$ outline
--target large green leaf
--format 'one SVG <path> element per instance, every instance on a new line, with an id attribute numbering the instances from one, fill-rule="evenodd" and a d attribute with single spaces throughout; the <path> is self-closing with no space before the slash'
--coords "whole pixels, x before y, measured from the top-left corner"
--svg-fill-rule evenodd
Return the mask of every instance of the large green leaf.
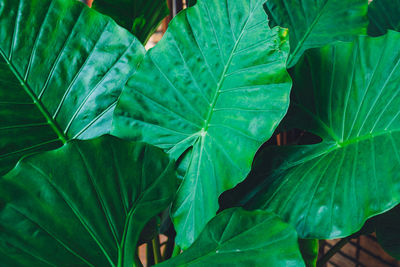
<path id="1" fill-rule="evenodd" d="M 330 239 L 347 236 L 359 230 L 368 218 L 386 211 L 400 202 L 400 45 L 400 33 L 390 31 L 387 35 L 377 38 L 363 36 L 353 43 L 340 43 L 315 51 L 294 71 L 293 108 L 290 112 L 293 126 L 320 135 L 323 140 L 320 144 L 311 145 L 265 148 L 256 159 L 251 179 L 263 180 L 263 184 L 257 188 L 258 192 L 254 195 L 247 205 L 256 208 L 266 208 L 274 211 L 297 228 L 300 237 L 305 238 Z M 312 71 L 310 75 L 306 75 L 308 70 Z"/>
<path id="2" fill-rule="evenodd" d="M 310 48 L 320 47 L 336 41 L 349 41 L 359 34 L 363 34 L 366 32 L 367 18 L 368 0 L 268 0 L 265 4 L 265 8 L 271 21 L 270 26 L 278 25 L 284 27 L 289 28 L 291 52 L 288 62 L 288 68 L 293 67 L 305 51 Z"/>
<path id="3" fill-rule="evenodd" d="M 83 4 L 76 1 L 54 0 L 0 0 L 0 174 L 10 170 L 21 156 L 36 151 L 40 151 L 57 147 L 71 138 L 87 139 L 109 132 L 114 108 L 122 87 L 128 78 L 134 73 L 139 62 L 143 58 L 144 49 L 138 40 L 125 30 L 119 27 L 110 19 L 88 8 Z"/>
<path id="4" fill-rule="evenodd" d="M 201 0 L 193 7 L 185 10 L 170 23 L 168 30 L 156 47 L 147 53 L 138 71 L 128 82 L 122 94 L 115 113 L 113 133 L 124 138 L 144 141 L 165 149 L 176 160 L 184 154 L 183 166 L 188 166 L 184 180 L 172 209 L 173 220 L 178 233 L 177 241 L 181 247 L 186 248 L 193 242 L 205 225 L 215 214 L 218 208 L 218 196 L 244 179 L 250 170 L 253 158 L 260 145 L 268 139 L 288 109 L 291 81 L 285 67 L 288 52 L 287 31 L 278 27 L 271 30 L 267 25 L 268 21 L 262 6 L 263 0 L 237 1 L 232 0 L 224 1 Z"/>
<path id="5" fill-rule="evenodd" d="M 272 213 L 264 211 L 246 211 L 242 209 L 235 208 L 226 210 L 219 214 L 209 222 L 198 238 L 189 249 L 176 257 L 156 266 L 250 266 L 257 267 L 272 266 L 276 267 L 299 266 L 304 266 L 297 241 L 297 235 L 294 229 Z"/>
<path id="6" fill-rule="evenodd" d="M 382 35 L 386 33 L 388 29 L 400 31 L 400 0 L 375 0 L 369 5 L 368 12 L 368 17 L 370 22 L 368 28 L 368 34 L 372 36 L 378 36 Z"/>
<path id="7" fill-rule="evenodd" d="M 147 222 L 170 204 L 175 193 L 176 177 L 174 173 L 174 164 L 162 150 L 148 145 L 123 141 L 111 136 L 105 136 L 89 141 L 73 141 L 57 150 L 25 158 L 8 174 L 0 180 L 0 261 L 2 266 L 118 266 L 131 267 L 135 260 L 136 245 L 141 231 Z M 140 265 L 138 258 L 135 265 Z"/>
<path id="8" fill-rule="evenodd" d="M 376 232 L 377 238 L 379 243 L 384 249 L 386 251 L 395 258 L 400 259 L 400 206 L 398 206 L 384 214 L 380 215 L 375 218 Z"/>
<path id="9" fill-rule="evenodd" d="M 131 31 L 142 43 L 146 43 L 150 36 L 157 28 L 160 23 L 169 13 L 169 11 L 166 0 L 98 0 L 94 0 L 92 7 L 98 11 L 111 17 L 120 25 Z"/>

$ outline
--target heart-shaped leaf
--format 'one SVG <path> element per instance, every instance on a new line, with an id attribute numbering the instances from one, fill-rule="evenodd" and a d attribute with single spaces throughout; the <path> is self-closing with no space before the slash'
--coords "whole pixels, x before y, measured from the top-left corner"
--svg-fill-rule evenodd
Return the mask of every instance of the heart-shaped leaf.
<path id="1" fill-rule="evenodd" d="M 176 257 L 156 266 L 244 266 L 258 266 L 262 267 L 267 266 L 281 267 L 292 266 L 304 266 L 297 241 L 297 235 L 294 229 L 289 225 L 285 223 L 277 216 L 271 212 L 263 211 L 246 211 L 240 208 L 236 208 L 223 211 L 211 220 L 191 247 Z"/>
<path id="2" fill-rule="evenodd" d="M 183 248 L 187 248 L 195 239 L 209 220 L 213 217 L 218 209 L 218 196 L 224 191 L 233 187 L 247 176 L 255 154 L 261 144 L 269 138 L 288 109 L 291 81 L 285 67 L 288 51 L 286 39 L 287 31 L 278 27 L 271 30 L 268 26 L 268 20 L 262 6 L 263 0 L 238 1 L 234 0 L 223 1 L 199 0 L 195 6 L 185 10 L 170 23 L 168 30 L 156 47 L 147 53 L 138 71 L 128 82 L 122 94 L 115 113 L 113 133 L 124 138 L 148 142 L 164 149 L 176 160 L 186 152 L 187 172 L 172 209 L 173 220 L 178 233 L 177 242 Z"/>
<path id="3" fill-rule="evenodd" d="M 388 29 L 400 31 L 400 0 L 375 0 L 369 5 L 368 12 L 368 17 L 370 22 L 368 28 L 368 34 L 372 36 L 378 36 L 382 35 L 386 33 Z"/>
<path id="4" fill-rule="evenodd" d="M 312 145 L 281 147 L 267 147 L 259 155 L 250 179 L 263 180 L 248 205 L 255 208 L 264 208 L 273 210 L 297 228 L 300 237 L 305 238 L 330 239 L 347 236 L 359 230 L 368 218 L 386 211 L 400 202 L 400 46 L 400 33 L 390 31 L 387 35 L 376 38 L 361 36 L 355 43 L 341 43 L 308 53 L 307 61 L 294 70 L 293 108 L 290 113 L 292 126 L 317 134 L 323 139 L 322 143 Z"/>
<path id="5" fill-rule="evenodd" d="M 115 103 L 125 82 L 134 72 L 145 51 L 139 41 L 124 29 L 119 27 L 110 19 L 90 9 L 83 4 L 76 1 L 54 0 L 0 0 L 0 175 L 9 171 L 22 155 L 58 147 L 71 138 L 87 139 L 109 132 Z"/>
<path id="6" fill-rule="evenodd" d="M 92 7 L 98 11 L 111 17 L 120 25 L 132 32 L 142 43 L 146 43 L 157 28 L 160 23 L 169 13 L 169 11 L 166 0 L 94 0 Z"/>
<path id="7" fill-rule="evenodd" d="M 89 141 L 72 141 L 60 149 L 25 158 L 8 174 L 0 180 L 0 261 L 3 266 L 133 266 L 135 259 L 136 245 L 141 231 L 147 222 L 168 206 L 172 201 L 176 188 L 174 164 L 162 150 L 148 145 L 123 141 L 111 136 L 105 136 Z M 141 263 L 136 258 L 136 267 Z"/>
<path id="8" fill-rule="evenodd" d="M 291 53 L 288 62 L 288 68 L 293 67 L 302 55 L 307 49 L 320 47 L 336 41 L 349 41 L 355 38 L 358 34 L 362 34 L 366 33 L 367 19 L 368 0 L 272 0 L 268 0 L 265 4 L 265 8 L 271 21 L 270 26 L 278 25 L 284 27 L 289 28 Z"/>

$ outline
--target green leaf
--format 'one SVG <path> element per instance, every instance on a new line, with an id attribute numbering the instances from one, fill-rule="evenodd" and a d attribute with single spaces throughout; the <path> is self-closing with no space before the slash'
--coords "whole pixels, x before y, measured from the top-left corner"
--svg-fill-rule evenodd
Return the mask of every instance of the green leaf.
<path id="1" fill-rule="evenodd" d="M 145 52 L 140 42 L 124 29 L 119 27 L 110 19 L 88 8 L 83 4 L 76 1 L 54 0 L 0 0 L 0 175 L 11 169 L 21 156 L 37 151 L 47 150 L 58 147 L 71 138 L 85 139 L 95 137 L 109 132 L 114 108 L 122 87 L 126 81 L 135 71 Z"/>
<path id="2" fill-rule="evenodd" d="M 268 0 L 265 4 L 265 9 L 270 19 L 270 26 L 278 25 L 289 29 L 291 50 L 288 62 L 288 68 L 293 67 L 302 55 L 306 49 L 321 47 L 336 41 L 348 41 L 353 40 L 358 34 L 366 34 L 367 18 L 368 0 L 272 0 Z"/>
<path id="3" fill-rule="evenodd" d="M 162 150 L 145 144 L 123 141 L 111 136 L 105 136 L 88 141 L 73 141 L 57 150 L 25 158 L 8 174 L 0 180 L 0 262 L 5 266 L 133 266 L 135 259 L 136 244 L 142 229 L 149 220 L 168 206 L 172 200 L 176 189 L 174 164 Z M 136 258 L 136 266 L 140 265 Z"/>
<path id="4" fill-rule="evenodd" d="M 169 11 L 166 0 L 98 0 L 94 0 L 92 7 L 98 11 L 113 18 L 117 23 L 132 32 L 144 45 L 157 28 L 160 23 L 169 13 Z"/>
<path id="5" fill-rule="evenodd" d="M 191 244 L 218 209 L 218 196 L 224 191 L 233 187 L 245 178 L 250 170 L 254 155 L 262 143 L 268 139 L 288 109 L 291 81 L 285 67 L 288 52 L 287 31 L 280 28 L 269 29 L 267 17 L 262 7 L 263 0 L 239 1 L 224 1 L 200 0 L 195 6 L 182 12 L 170 23 L 168 30 L 156 47 L 147 53 L 138 71 L 128 82 L 116 108 L 113 133 L 120 137 L 148 142 L 164 149 L 175 159 L 185 155 L 184 163 L 188 166 L 184 180 L 172 209 L 173 220 L 178 233 L 177 242 L 184 250 Z"/>
<path id="6" fill-rule="evenodd" d="M 375 0 L 369 5 L 368 12 L 368 17 L 370 22 L 368 28 L 368 34 L 372 36 L 378 36 L 382 35 L 386 33 L 388 29 L 400 31 L 400 0 Z"/>
<path id="7" fill-rule="evenodd" d="M 379 243 L 385 251 L 395 258 L 400 259 L 400 205 L 391 210 L 375 218 L 376 231 L 376 235 Z"/>
<path id="8" fill-rule="evenodd" d="M 315 239 L 300 239 L 298 240 L 301 254 L 306 266 L 308 267 L 312 267 L 316 266 L 319 252 L 319 240 Z"/>
<path id="9" fill-rule="evenodd" d="M 254 266 L 258 266 L 262 267 L 267 266 L 305 266 L 301 257 L 297 240 L 297 235 L 293 228 L 284 222 L 271 212 L 261 211 L 246 211 L 240 208 L 234 208 L 222 212 L 212 219 L 207 225 L 198 238 L 188 250 L 177 256 L 157 266 Z"/>
<path id="10" fill-rule="evenodd" d="M 196 4 L 197 0 L 187 0 L 187 6 L 190 7 L 194 6 Z"/>
<path id="11" fill-rule="evenodd" d="M 249 207 L 270 209 L 295 226 L 301 238 L 330 239 L 349 236 L 360 229 L 368 218 L 386 211 L 400 202 L 400 89 L 400 33 L 390 31 L 386 36 L 375 38 L 361 36 L 353 43 L 341 43 L 313 51 L 301 65 L 294 71 L 293 108 L 291 112 L 293 126 L 321 136 L 323 142 L 313 145 L 278 147 L 269 147 L 260 152 L 250 179 L 263 181 L 248 204 Z"/>

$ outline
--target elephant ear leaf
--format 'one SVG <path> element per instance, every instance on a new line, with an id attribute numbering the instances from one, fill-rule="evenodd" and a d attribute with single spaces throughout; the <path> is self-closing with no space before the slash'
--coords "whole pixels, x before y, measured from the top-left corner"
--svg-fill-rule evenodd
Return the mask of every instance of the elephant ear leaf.
<path id="1" fill-rule="evenodd" d="M 400 205 L 391 210 L 375 218 L 376 231 L 376 235 L 379 243 L 385 251 L 395 258 L 400 259 Z"/>
<path id="2" fill-rule="evenodd" d="M 114 108 L 124 83 L 135 71 L 138 64 L 143 57 L 145 50 L 138 40 L 126 30 L 118 26 L 110 19 L 90 9 L 78 1 L 52 0 L 0 0 L 0 175 L 11 169 L 21 156 L 34 152 L 52 149 L 61 145 L 71 138 L 89 139 L 109 132 Z"/>
<path id="3" fill-rule="evenodd" d="M 288 68 L 293 67 L 302 55 L 306 49 L 321 47 L 336 41 L 350 41 L 360 34 L 366 34 L 367 18 L 368 0 L 268 0 L 265 4 L 265 9 L 270 19 L 270 26 L 278 25 L 289 29 L 290 37 L 290 45 L 291 49 L 288 61 Z"/>
<path id="4" fill-rule="evenodd" d="M 295 226 L 301 238 L 331 239 L 350 235 L 360 229 L 368 218 L 384 212 L 400 202 L 400 49 L 400 33 L 390 31 L 387 35 L 376 38 L 361 36 L 354 43 L 340 43 L 307 53 L 307 59 L 295 68 L 292 106 L 290 113 L 292 126 L 318 135 L 323 139 L 320 144 L 265 148 L 257 158 L 250 179 L 264 180 L 247 203 L 248 207 L 270 209 Z M 310 70 L 309 76 L 305 70 Z"/>
<path id="5" fill-rule="evenodd" d="M 234 208 L 223 211 L 210 221 L 195 242 L 185 251 L 181 254 L 163 263 L 155 266 L 163 267 L 180 266 L 256 266 L 262 267 L 265 266 L 305 266 L 301 256 L 295 230 L 289 225 L 285 223 L 277 216 L 270 212 L 264 211 L 246 211 L 240 208 Z"/>
<path id="6" fill-rule="evenodd" d="M 161 21 L 170 13 L 167 4 L 167 0 L 94 0 L 92 6 L 95 9 L 100 12 L 113 18 L 118 24 L 132 32 L 144 45 L 157 28 Z"/>
<path id="7" fill-rule="evenodd" d="M 400 0 L 375 0 L 369 5 L 368 12 L 369 23 L 368 30 L 368 34 L 371 36 L 379 36 L 385 34 L 389 29 L 391 30 L 400 31 Z"/>
<path id="8" fill-rule="evenodd" d="M 135 257 L 136 246 L 141 231 L 147 222 L 168 206 L 172 200 L 175 192 L 176 178 L 173 164 L 162 150 L 142 143 L 132 143 L 109 136 L 104 136 L 90 141 L 73 141 L 59 149 L 25 158 L 9 173 L 0 180 L 0 260 L 3 266 L 134 266 L 140 266 L 140 262 Z"/>
<path id="9" fill-rule="evenodd" d="M 262 6 L 264 0 L 236 1 L 199 0 L 196 5 L 180 13 L 170 24 L 168 30 L 161 41 L 147 53 L 137 72 L 128 82 L 116 108 L 113 134 L 121 137 L 150 143 L 166 150 L 175 159 L 179 159 L 183 154 L 188 167 L 172 210 L 173 221 L 177 231 L 177 242 L 184 250 L 192 243 L 209 220 L 214 217 L 218 208 L 218 196 L 224 191 L 233 187 L 244 179 L 250 170 L 254 155 L 260 146 L 271 137 L 276 127 L 287 111 L 291 86 L 291 81 L 285 67 L 289 48 L 286 39 L 287 31 L 278 27 L 269 29 L 267 17 Z"/>

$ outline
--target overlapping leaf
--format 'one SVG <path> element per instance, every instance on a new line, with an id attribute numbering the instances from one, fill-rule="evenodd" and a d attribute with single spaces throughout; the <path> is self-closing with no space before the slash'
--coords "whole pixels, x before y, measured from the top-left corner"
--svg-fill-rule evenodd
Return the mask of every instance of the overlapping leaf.
<path id="1" fill-rule="evenodd" d="M 111 17 L 120 25 L 132 32 L 142 43 L 146 43 L 150 36 L 155 31 L 162 20 L 170 13 L 167 4 L 167 0 L 94 0 L 92 7 L 98 11 Z"/>
<path id="2" fill-rule="evenodd" d="M 277 216 L 272 213 L 264 211 L 245 211 L 241 209 L 234 208 L 234 209 L 225 210 L 210 221 L 193 245 L 186 251 L 176 257 L 156 266 L 252 266 L 256 267 L 273 266 L 279 267 L 294 266 L 304 266 L 297 241 L 297 235 L 294 229 L 289 225 L 281 221 Z"/>
<path id="3" fill-rule="evenodd" d="M 136 246 L 140 233 L 147 221 L 167 207 L 173 199 L 176 184 L 173 164 L 162 150 L 148 145 L 123 141 L 111 136 L 107 136 L 88 141 L 72 141 L 60 149 L 29 157 L 22 160 L 15 169 L 0 180 L 0 261 L 2 266 L 132 266 L 135 261 Z M 142 265 L 136 259 L 136 266 Z"/>
<path id="4" fill-rule="evenodd" d="M 71 138 L 87 139 L 109 132 L 114 108 L 122 87 L 130 75 L 134 73 L 139 61 L 143 58 L 144 49 L 138 40 L 125 30 L 117 26 L 112 20 L 93 11 L 76 1 L 52 0 L 0 0 L 0 175 L 10 170 L 21 156 L 25 154 L 57 147 Z"/>
<path id="5" fill-rule="evenodd" d="M 400 0 L 375 0 L 369 5 L 368 12 L 369 23 L 368 30 L 368 34 L 372 36 L 379 36 L 385 34 L 389 29 L 391 30 L 400 31 Z"/>
<path id="6" fill-rule="evenodd" d="M 353 39 L 359 34 L 366 33 L 368 0 L 268 0 L 265 4 L 265 8 L 271 21 L 270 26 L 278 25 L 284 27 L 289 28 L 290 38 L 291 54 L 288 61 L 288 68 L 293 67 L 307 48 L 308 49 L 320 47 L 336 41 L 348 41 Z"/>
<path id="7" fill-rule="evenodd" d="M 177 241 L 183 248 L 187 248 L 199 234 L 205 225 L 215 214 L 218 208 L 218 196 L 224 191 L 234 186 L 245 178 L 249 171 L 255 154 L 260 145 L 268 139 L 287 110 L 291 83 L 285 67 L 288 51 L 286 39 L 287 31 L 279 28 L 270 29 L 262 6 L 263 0 L 235 1 L 231 0 L 225 1 L 199 0 L 197 5 L 182 12 L 170 23 L 169 28 L 161 42 L 153 49 L 148 52 L 138 71 L 127 84 L 121 97 L 115 113 L 114 123 L 114 134 L 126 138 L 148 142 L 165 149 L 175 160 L 184 155 L 188 167 L 184 180 L 172 209 L 173 220 L 178 233 Z"/>
<path id="8" fill-rule="evenodd" d="M 307 267 L 312 267 L 316 266 L 319 253 L 319 240 L 315 239 L 299 239 L 299 245 L 301 254 L 306 266 Z"/>
<path id="9" fill-rule="evenodd" d="M 367 218 L 381 213 L 400 203 L 400 46 L 400 33 L 390 31 L 387 35 L 377 38 L 363 36 L 353 43 L 342 43 L 324 48 L 309 54 L 308 58 L 295 71 L 293 76 L 295 80 L 292 116 L 292 126 L 309 131 L 322 137 L 322 143 L 313 145 L 282 147 L 271 147 L 264 149 L 256 160 L 255 167 L 250 179 L 263 180 L 263 184 L 248 203 L 250 207 L 271 209 L 296 227 L 300 237 L 309 238 L 328 239 L 347 236 L 359 230 Z"/>

